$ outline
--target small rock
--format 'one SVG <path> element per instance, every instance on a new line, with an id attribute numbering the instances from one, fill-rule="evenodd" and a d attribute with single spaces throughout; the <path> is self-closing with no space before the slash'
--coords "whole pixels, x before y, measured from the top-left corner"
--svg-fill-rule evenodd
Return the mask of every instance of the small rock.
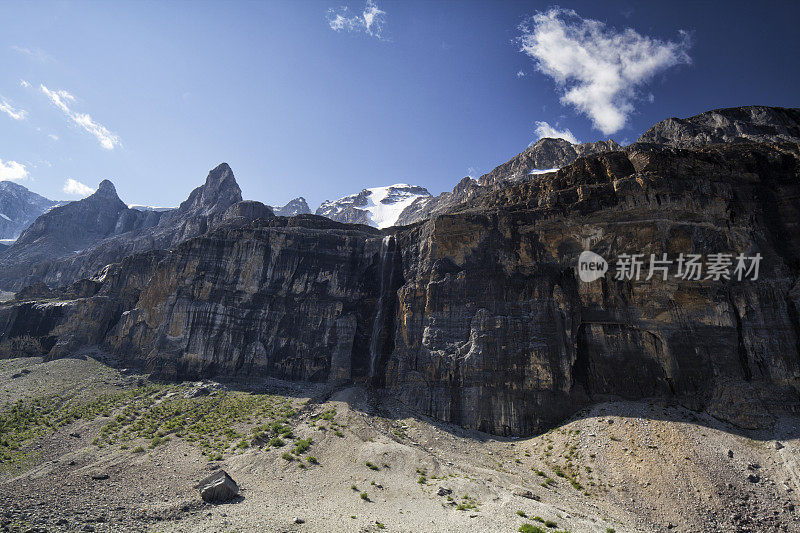
<path id="1" fill-rule="evenodd" d="M 91 479 L 96 480 L 104 480 L 109 479 L 109 475 L 106 473 L 100 472 L 95 473 L 91 474 Z"/>
<path id="2" fill-rule="evenodd" d="M 238 495 L 239 488 L 236 482 L 223 470 L 219 470 L 199 482 L 196 488 L 199 489 L 202 499 L 207 502 L 222 502 L 229 501 Z"/>
<path id="3" fill-rule="evenodd" d="M 775 443 L 775 448 L 776 450 L 780 450 L 784 448 L 784 446 L 781 442 L 777 441 Z"/>
<path id="4" fill-rule="evenodd" d="M 438 496 L 444 496 L 452 494 L 452 489 L 439 486 L 437 493 Z"/>
<path id="5" fill-rule="evenodd" d="M 298 517 L 294 517 L 293 519 L 293 523 L 298 524 L 302 524 L 305 522 L 302 518 Z"/>
<path id="6" fill-rule="evenodd" d="M 752 483 L 758 483 L 760 480 L 760 476 L 757 474 L 752 474 L 748 475 L 748 481 Z"/>
<path id="7" fill-rule="evenodd" d="M 81 437 L 80 433 L 74 432 L 72 432 L 68 435 L 71 437 L 75 438 L 79 438 Z"/>
<path id="8" fill-rule="evenodd" d="M 734 453 L 733 451 L 729 449 L 727 453 L 727 454 L 729 458 L 733 458 L 734 457 Z"/>
<path id="9" fill-rule="evenodd" d="M 529 490 L 523 489 L 518 489 L 513 492 L 514 496 L 519 496 L 525 498 L 535 500 L 537 501 L 541 499 L 540 498 Z"/>

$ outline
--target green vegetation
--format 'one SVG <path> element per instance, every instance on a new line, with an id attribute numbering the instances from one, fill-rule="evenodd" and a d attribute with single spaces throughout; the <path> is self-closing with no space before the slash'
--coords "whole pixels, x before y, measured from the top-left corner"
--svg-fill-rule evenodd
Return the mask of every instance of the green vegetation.
<path id="1" fill-rule="evenodd" d="M 517 510 L 516 513 L 519 516 L 525 518 L 527 518 L 527 514 L 523 511 L 521 510 Z"/>
<path id="2" fill-rule="evenodd" d="M 362 492 L 361 494 L 360 492 L 360 498 L 365 501 L 369 501 L 369 498 L 367 493 L 366 492 Z"/>
<path id="3" fill-rule="evenodd" d="M 531 524 L 523 524 L 518 530 L 518 532 L 523 533 L 544 533 L 544 530 L 537 526 L 535 526 Z"/>
<path id="4" fill-rule="evenodd" d="M 365 464 L 369 469 L 376 471 L 380 468 L 379 467 L 371 462 L 370 461 L 366 461 Z"/>
<path id="5" fill-rule="evenodd" d="M 288 439 L 296 439 L 293 453 L 300 455 L 308 451 L 312 443 L 311 439 L 297 439 L 290 425 L 296 415 L 293 400 L 279 396 L 232 391 L 223 391 L 209 396 L 187 398 L 185 393 L 192 387 L 188 384 L 154 384 L 111 394 L 104 394 L 92 399 L 54 395 L 36 398 L 28 398 L 0 407 L 0 472 L 24 459 L 32 442 L 78 420 L 91 421 L 103 416 L 109 420 L 101 427 L 99 437 L 92 443 L 98 447 L 117 446 L 121 449 L 130 449 L 132 453 L 143 453 L 147 448 L 154 449 L 176 438 L 196 446 L 209 461 L 222 460 L 226 454 L 239 453 L 252 446 L 275 448 L 283 447 Z M 335 424 L 335 410 L 322 412 L 319 418 Z"/>

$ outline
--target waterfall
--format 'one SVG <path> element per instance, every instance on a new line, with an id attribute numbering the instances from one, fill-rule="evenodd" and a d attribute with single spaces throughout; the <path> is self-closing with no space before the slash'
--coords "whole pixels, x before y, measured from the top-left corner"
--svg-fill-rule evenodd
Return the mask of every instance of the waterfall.
<path id="1" fill-rule="evenodd" d="M 380 263 L 380 292 L 376 305 L 376 309 L 370 341 L 370 352 L 369 377 L 371 379 L 375 377 L 375 372 L 380 350 L 380 336 L 384 320 L 384 297 L 387 290 L 391 290 L 393 282 L 394 268 L 394 254 L 389 255 L 389 251 L 393 236 L 389 235 L 382 240 Z M 388 273 L 388 285 L 387 282 L 387 256 L 389 258 Z"/>

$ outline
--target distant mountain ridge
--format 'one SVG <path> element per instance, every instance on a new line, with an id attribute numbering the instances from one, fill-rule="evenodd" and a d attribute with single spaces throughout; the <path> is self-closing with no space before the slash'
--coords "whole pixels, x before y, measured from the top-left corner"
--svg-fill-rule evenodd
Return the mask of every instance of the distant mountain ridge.
<path id="1" fill-rule="evenodd" d="M 0 255 L 0 289 L 17 290 L 34 282 L 43 282 L 52 286 L 60 286 L 81 278 L 90 276 L 105 265 L 118 262 L 128 255 L 149 250 L 168 249 L 188 238 L 203 234 L 210 228 L 222 222 L 228 208 L 242 201 L 241 191 L 229 166 L 223 163 L 211 171 L 203 185 L 196 188 L 178 208 L 167 211 L 157 211 L 132 209 L 119 199 L 113 184 L 107 180 L 102 181 L 96 192 L 87 198 L 55 208 L 39 217 L 20 237 L 17 241 Z"/>
<path id="2" fill-rule="evenodd" d="M 42 196 L 31 191 L 25 187 L 16 183 L 8 181 L 0 181 L 0 239 L 15 239 L 39 216 L 60 203 Z"/>
<path id="3" fill-rule="evenodd" d="M 276 216 L 285 216 L 290 217 L 302 214 L 311 214 L 312 211 L 308 205 L 306 199 L 302 197 L 298 197 L 293 199 L 283 206 L 273 206 L 272 209 Z"/>

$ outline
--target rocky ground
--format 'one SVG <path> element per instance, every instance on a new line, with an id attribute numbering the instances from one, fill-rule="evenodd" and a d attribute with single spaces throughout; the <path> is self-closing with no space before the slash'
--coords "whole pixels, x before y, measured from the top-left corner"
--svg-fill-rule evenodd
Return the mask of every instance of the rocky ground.
<path id="1" fill-rule="evenodd" d="M 276 382 L 243 385 L 205 383 L 159 384 L 89 352 L 82 356 L 46 362 L 33 358 L 0 360 L 0 531 L 439 531 L 514 532 L 529 523 L 528 531 L 616 532 L 633 531 L 798 531 L 800 419 L 780 419 L 770 432 L 743 432 L 710 417 L 661 402 L 605 402 L 548 432 L 528 439 L 498 438 L 421 417 L 359 385 L 337 388 Z M 220 467 L 229 473 L 241 488 L 238 498 L 226 504 L 203 503 L 194 484 Z"/>

